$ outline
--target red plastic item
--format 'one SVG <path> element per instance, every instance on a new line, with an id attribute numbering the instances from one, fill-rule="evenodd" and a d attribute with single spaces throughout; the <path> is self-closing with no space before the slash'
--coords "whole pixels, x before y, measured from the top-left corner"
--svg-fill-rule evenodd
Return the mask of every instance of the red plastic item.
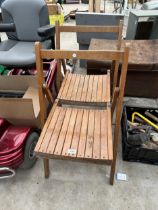
<path id="1" fill-rule="evenodd" d="M 24 157 L 24 147 L 25 141 L 31 130 L 31 127 L 18 126 L 14 126 L 9 123 L 5 120 L 0 118 L 0 167 L 9 167 L 14 169 L 18 167 L 23 161 Z M 4 172 L 0 172 L 1 173 L 3 173 Z"/>

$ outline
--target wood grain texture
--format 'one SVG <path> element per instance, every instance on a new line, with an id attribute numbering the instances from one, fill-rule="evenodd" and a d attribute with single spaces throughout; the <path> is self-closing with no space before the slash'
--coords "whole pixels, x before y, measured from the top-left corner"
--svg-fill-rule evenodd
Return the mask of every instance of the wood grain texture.
<path id="1" fill-rule="evenodd" d="M 77 104 L 80 102 L 87 103 L 92 103 L 97 105 L 97 103 L 103 103 L 110 102 L 110 74 L 106 75 L 85 75 L 83 76 L 78 74 L 74 74 L 68 73 L 65 78 L 61 87 L 58 97 L 59 101 L 63 101 L 60 103 L 65 104 L 70 104 L 72 101 Z"/>
<path id="2" fill-rule="evenodd" d="M 94 160 L 112 161 L 112 154 L 113 150 L 112 145 L 112 138 L 108 139 L 108 138 L 112 132 L 111 127 L 111 119 L 109 122 L 109 115 L 107 110 L 102 110 L 82 109 L 59 107 L 57 106 L 53 114 L 46 131 L 44 131 L 46 135 L 41 135 L 42 138 L 37 144 L 35 151 L 37 155 L 41 153 L 47 157 L 50 155 L 53 157 L 63 157 L 80 158 Z M 76 151 L 75 154 L 68 154 L 69 149 L 72 149 Z M 111 141 L 111 143 L 108 142 Z"/>

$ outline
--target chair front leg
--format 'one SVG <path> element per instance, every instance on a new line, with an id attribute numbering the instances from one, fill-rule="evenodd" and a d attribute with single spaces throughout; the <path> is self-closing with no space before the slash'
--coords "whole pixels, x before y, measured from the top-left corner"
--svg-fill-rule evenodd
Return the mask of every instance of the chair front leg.
<path id="1" fill-rule="evenodd" d="M 49 159 L 44 158 L 43 160 L 44 166 L 44 172 L 45 178 L 49 178 Z"/>

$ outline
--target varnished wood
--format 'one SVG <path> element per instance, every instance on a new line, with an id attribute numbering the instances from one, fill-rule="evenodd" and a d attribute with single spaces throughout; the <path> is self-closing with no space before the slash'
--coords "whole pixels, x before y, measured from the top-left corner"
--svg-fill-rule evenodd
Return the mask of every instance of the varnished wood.
<path id="1" fill-rule="evenodd" d="M 43 128 L 46 118 L 46 102 L 45 97 L 43 93 L 43 85 L 45 82 L 43 74 L 43 64 L 41 58 L 41 44 L 36 42 L 35 45 L 36 61 L 36 66 L 38 78 L 38 86 L 39 98 L 40 110 L 40 114 L 41 128 Z"/>
<path id="2" fill-rule="evenodd" d="M 120 125 L 121 121 L 122 109 L 122 105 L 124 93 L 125 84 L 127 72 L 128 65 L 129 49 L 130 48 L 126 48 L 125 51 L 124 57 L 124 61 L 122 65 L 119 86 L 120 89 L 119 94 L 117 101 L 116 110 L 116 123 L 114 131 L 114 140 L 113 151 L 114 157 L 113 155 L 113 160 L 111 168 L 110 180 L 110 184 L 112 184 L 113 186 L 114 180 L 115 170 L 116 164 L 117 152 L 119 136 Z"/>
<path id="3" fill-rule="evenodd" d="M 118 33 L 119 35 L 120 30 L 119 26 L 95 26 L 95 27 L 90 25 L 84 26 L 86 25 L 70 26 L 64 26 L 62 25 L 61 27 L 60 25 L 58 30 L 61 32 L 73 32 L 92 33 L 96 32 L 101 33 Z"/>
<path id="4" fill-rule="evenodd" d="M 43 85 L 43 90 L 45 94 L 46 95 L 48 100 L 51 105 L 53 105 L 54 101 L 53 97 L 50 90 L 46 84 Z"/>
<path id="5" fill-rule="evenodd" d="M 106 103 L 110 102 L 110 73 L 107 75 L 94 75 L 96 76 L 90 75 L 84 75 L 67 73 L 58 95 L 57 97 L 59 100 L 60 104 L 77 105 L 88 105 L 101 106 L 101 105 L 105 107 Z"/>
<path id="6" fill-rule="evenodd" d="M 43 129 L 42 134 L 43 139 L 40 138 L 40 146 L 36 145 L 35 152 L 39 156 L 42 152 L 46 158 L 50 153 L 52 158 L 54 155 L 55 157 L 59 156 L 59 158 L 62 156 L 66 157 L 77 158 L 89 159 L 93 161 L 93 159 L 101 160 L 109 162 L 113 160 L 112 152 L 113 154 L 112 144 L 107 142 L 112 142 L 112 138 L 109 133 L 112 133 L 111 123 L 111 119 L 109 119 L 109 115 L 107 110 L 79 109 L 81 108 L 69 108 L 56 106 L 55 110 L 54 110 L 52 118 L 49 122 L 47 130 Z M 106 125 L 106 129 L 101 129 L 101 116 L 103 121 Z M 69 149 L 76 149 L 76 154 L 68 154 Z M 101 141 L 104 146 L 105 151 L 102 148 Z"/>
<path id="7" fill-rule="evenodd" d="M 70 51 L 62 50 L 42 50 L 41 53 L 41 58 L 44 59 L 52 59 L 50 58 L 59 59 L 73 59 L 75 55 L 76 60 L 77 59 L 84 59 L 86 58 L 88 60 L 108 60 L 121 60 L 123 59 L 123 55 L 124 53 L 122 49 L 121 51 L 115 50 L 88 50 L 90 51 L 84 50 L 68 50 Z"/>
<path id="8" fill-rule="evenodd" d="M 57 15 L 58 13 L 58 8 L 57 4 L 53 4 L 49 3 L 47 4 L 48 10 L 49 15 Z"/>
<path id="9" fill-rule="evenodd" d="M 88 53 L 84 51 L 65 51 L 40 50 L 39 46 L 37 53 L 39 57 L 38 62 L 45 58 L 53 58 L 53 56 L 57 59 L 71 58 L 74 52 L 76 53 L 77 58 L 82 58 L 86 56 L 91 59 L 95 58 L 104 59 L 109 59 L 113 61 L 118 61 L 122 63 L 122 66 L 120 80 L 118 85 L 116 85 L 119 90 L 117 93 L 117 100 L 113 99 L 113 103 L 116 102 L 116 124 L 114 132 L 114 143 L 112 140 L 112 126 L 111 119 L 110 94 L 110 71 L 107 75 L 99 76 L 94 76 L 80 75 L 68 73 L 66 75 L 60 90 L 57 101 L 54 105 L 43 129 L 39 141 L 36 146 L 35 151 L 36 154 L 44 158 L 45 175 L 49 175 L 49 171 L 48 158 L 69 159 L 78 160 L 107 163 L 108 164 L 112 164 L 111 168 L 110 183 L 113 184 L 114 180 L 115 169 L 117 154 L 118 141 L 121 117 L 123 96 L 127 71 L 129 48 L 125 46 L 124 50 L 106 51 L 89 51 Z M 101 101 L 108 102 L 102 106 L 105 108 L 103 109 L 95 104 L 95 109 L 87 105 L 87 103 L 92 101 L 96 101 L 96 104 Z M 64 102 L 63 94 L 65 96 L 65 100 L 74 101 L 72 102 L 78 106 L 75 107 L 66 105 L 61 103 L 61 98 Z M 69 149 L 75 149 L 75 154 L 69 154 Z M 83 105 L 79 104 L 77 100 L 83 103 L 85 99 L 88 101 Z M 37 69 L 38 71 L 42 72 L 42 66 L 39 65 Z M 39 78 L 39 85 L 43 85 L 43 80 Z M 41 72 L 37 75 L 41 77 Z M 79 90 L 81 86 L 82 91 Z"/>
<path id="10" fill-rule="evenodd" d="M 111 110 L 112 118 L 113 120 L 113 116 L 116 105 L 118 96 L 119 94 L 119 88 L 118 87 L 114 89 L 112 97 L 112 105 Z"/>
<path id="11" fill-rule="evenodd" d="M 45 178 L 49 178 L 49 159 L 44 158 L 43 160 L 44 164 L 44 166 Z"/>
<path id="12" fill-rule="evenodd" d="M 100 13 L 101 0 L 89 0 L 89 12 L 95 12 Z"/>

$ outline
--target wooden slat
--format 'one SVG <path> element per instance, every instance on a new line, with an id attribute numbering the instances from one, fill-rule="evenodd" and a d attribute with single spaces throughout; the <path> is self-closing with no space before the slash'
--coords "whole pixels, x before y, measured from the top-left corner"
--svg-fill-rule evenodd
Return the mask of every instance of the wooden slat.
<path id="1" fill-rule="evenodd" d="M 58 98 L 60 98 L 62 94 L 64 89 L 65 89 L 65 84 L 67 83 L 67 79 L 69 74 L 67 72 L 65 76 L 65 77 L 62 83 L 60 90 L 58 94 Z"/>
<path id="2" fill-rule="evenodd" d="M 87 138 L 87 130 L 88 120 L 89 114 L 87 110 L 84 110 L 83 115 L 82 124 L 81 126 L 80 137 L 78 149 L 77 157 L 84 157 L 85 155 L 85 150 Z"/>
<path id="3" fill-rule="evenodd" d="M 82 75 L 80 76 L 80 80 L 77 92 L 75 100 L 77 101 L 81 101 L 82 92 L 84 84 L 85 77 L 86 76 Z"/>
<path id="4" fill-rule="evenodd" d="M 92 75 L 89 77 L 88 86 L 86 97 L 86 101 L 89 102 L 87 101 L 91 102 L 92 100 L 91 101 L 92 96 L 93 84 L 94 76 Z"/>
<path id="5" fill-rule="evenodd" d="M 61 98 L 63 104 L 64 103 L 69 103 L 73 102 L 77 104 L 79 102 L 88 103 L 92 103 L 94 102 L 97 106 L 97 102 L 102 103 L 109 102 L 110 100 L 110 75 L 90 75 L 82 76 L 78 74 L 73 74 L 69 74 L 67 78 L 65 78 L 59 94 L 58 97 L 59 101 Z M 71 75 L 71 79 L 70 80 L 70 75 Z M 107 78 L 108 76 L 108 80 Z"/>
<path id="6" fill-rule="evenodd" d="M 39 139 L 37 144 L 35 148 L 35 153 L 39 151 L 40 148 L 43 141 L 45 141 L 44 138 L 47 132 L 47 130 L 52 119 L 56 106 L 57 102 L 56 101 L 52 108 L 47 119 L 42 131 Z"/>
<path id="7" fill-rule="evenodd" d="M 56 155 L 61 155 L 62 151 L 66 136 L 69 123 L 72 111 L 72 109 L 67 108 L 63 124 L 61 130 L 58 140 L 57 145 L 56 143 L 56 147 L 54 153 Z"/>
<path id="8" fill-rule="evenodd" d="M 83 108 L 82 110 L 78 110 L 76 122 L 74 130 L 73 138 L 72 140 L 71 149 L 76 149 L 76 153 L 78 150 L 79 142 L 80 138 L 80 134 L 82 122 L 83 114 Z M 77 156 L 77 152 L 76 155 L 73 156 Z"/>
<path id="9" fill-rule="evenodd" d="M 52 134 L 54 131 L 55 126 L 59 116 L 60 112 L 60 108 L 58 107 L 56 107 L 55 111 L 52 117 L 48 128 L 46 132 L 44 137 L 42 138 L 44 139 L 39 150 L 39 151 L 44 153 L 45 152 L 46 152 L 50 142 Z"/>
<path id="10" fill-rule="evenodd" d="M 95 110 L 95 121 L 94 132 L 94 136 L 93 151 L 93 158 L 96 159 L 100 159 L 101 147 L 101 115 L 100 117 L 101 113 L 98 109 L 96 112 Z"/>
<path id="11" fill-rule="evenodd" d="M 89 76 L 87 76 L 89 75 L 85 76 L 84 83 L 82 91 L 81 101 L 85 101 L 87 95 L 87 91 L 89 82 Z"/>
<path id="12" fill-rule="evenodd" d="M 44 134 L 42 132 L 42 140 L 37 144 L 39 148 L 35 150 L 38 155 L 43 154 L 47 157 L 50 155 L 53 155 L 53 157 L 68 157 L 70 156 L 74 158 L 80 158 L 93 160 L 112 160 L 113 156 L 112 151 L 112 144 L 111 123 L 111 119 L 110 108 L 108 114 L 106 110 L 94 110 L 82 109 L 70 108 L 56 107 L 55 110 L 51 116 L 51 121 L 49 121 L 49 125 L 46 123 L 48 127 Z M 69 149 L 75 149 L 76 153 L 71 155 L 67 153 Z"/>
<path id="13" fill-rule="evenodd" d="M 102 100 L 106 99 L 106 101 L 108 101 L 107 94 L 107 77 L 103 77 L 102 80 L 103 78 L 102 83 Z"/>
<path id="14" fill-rule="evenodd" d="M 85 157 L 88 158 L 92 158 L 93 150 L 94 133 L 94 110 L 88 110 L 89 112 L 88 126 L 87 135 L 87 140 L 86 144 Z"/>
<path id="15" fill-rule="evenodd" d="M 111 160 L 113 159 L 113 151 L 112 136 L 112 130 L 111 115 L 111 110 L 109 107 L 107 110 L 107 119 L 108 127 L 107 131 L 108 133 L 107 137 L 108 145 L 108 159 Z"/>
<path id="16" fill-rule="evenodd" d="M 71 95 L 71 100 L 74 100 L 75 101 L 77 94 L 78 89 L 80 88 L 79 85 L 80 80 L 80 76 L 79 74 L 76 78 L 75 83 L 73 89 L 73 91 Z"/>
<path id="17" fill-rule="evenodd" d="M 103 97 L 103 77 L 99 76 L 98 77 L 98 83 L 97 96 L 97 102 L 102 101 L 104 101 L 105 97 Z"/>
<path id="18" fill-rule="evenodd" d="M 72 51 L 60 50 L 41 50 L 41 58 L 44 59 L 53 59 L 51 58 L 58 59 L 72 59 L 74 58 L 74 54 L 76 59 L 84 59 L 86 58 L 88 60 L 122 60 L 123 58 L 123 51 L 121 50 L 110 50 L 106 51 L 100 50 L 76 50 Z"/>
<path id="19" fill-rule="evenodd" d="M 72 148 L 71 147 L 71 143 L 73 135 L 75 125 L 77 113 L 77 109 L 72 109 L 72 112 L 69 123 L 66 136 L 63 148 L 62 155 L 67 156 L 68 154 L 68 149 Z"/>
<path id="20" fill-rule="evenodd" d="M 71 83 L 72 74 L 68 74 L 67 78 L 66 79 L 65 86 L 64 84 L 63 90 L 61 94 L 62 94 L 62 98 L 66 98 L 68 90 L 69 90 L 69 85 L 70 87 Z M 59 92 L 59 94 L 60 94 L 60 93 Z"/>
<path id="21" fill-rule="evenodd" d="M 97 96 L 98 88 L 98 84 L 99 80 L 98 82 L 99 77 L 98 76 L 94 76 L 93 84 L 92 95 L 91 101 L 93 102 L 97 102 Z"/>
<path id="22" fill-rule="evenodd" d="M 105 86 L 107 95 L 106 101 L 107 99 L 107 102 L 110 102 L 111 100 L 110 85 L 110 72 L 109 70 L 107 74 L 106 85 L 104 82 Z"/>
<path id="23" fill-rule="evenodd" d="M 70 100 L 71 98 L 72 92 L 73 94 L 74 89 L 75 85 L 74 87 L 77 75 L 75 74 L 73 74 L 71 80 L 71 84 L 70 82 L 69 88 L 67 94 L 65 98 L 66 100 Z"/>
<path id="24" fill-rule="evenodd" d="M 58 118 L 57 122 L 55 123 L 55 127 L 51 137 L 51 139 L 49 143 L 49 147 L 47 148 L 47 152 L 51 154 L 55 153 L 54 152 L 55 146 L 56 148 L 56 143 L 57 143 L 60 132 L 63 122 L 65 115 L 66 109 L 64 108 L 61 109 L 60 107 L 60 111 L 61 110 L 59 115 Z"/>
<path id="25" fill-rule="evenodd" d="M 108 152 L 107 137 L 107 131 L 108 133 L 107 128 L 108 130 L 107 123 L 107 114 L 105 111 L 104 114 L 101 114 L 101 159 L 108 159 Z"/>
<path id="26" fill-rule="evenodd" d="M 60 26 L 59 28 L 60 32 L 75 32 L 90 33 L 98 32 L 99 33 L 119 33 L 119 26 L 95 26 L 95 27 L 91 25 L 86 25 L 88 26 L 82 25 L 78 25 L 80 26 Z"/>

